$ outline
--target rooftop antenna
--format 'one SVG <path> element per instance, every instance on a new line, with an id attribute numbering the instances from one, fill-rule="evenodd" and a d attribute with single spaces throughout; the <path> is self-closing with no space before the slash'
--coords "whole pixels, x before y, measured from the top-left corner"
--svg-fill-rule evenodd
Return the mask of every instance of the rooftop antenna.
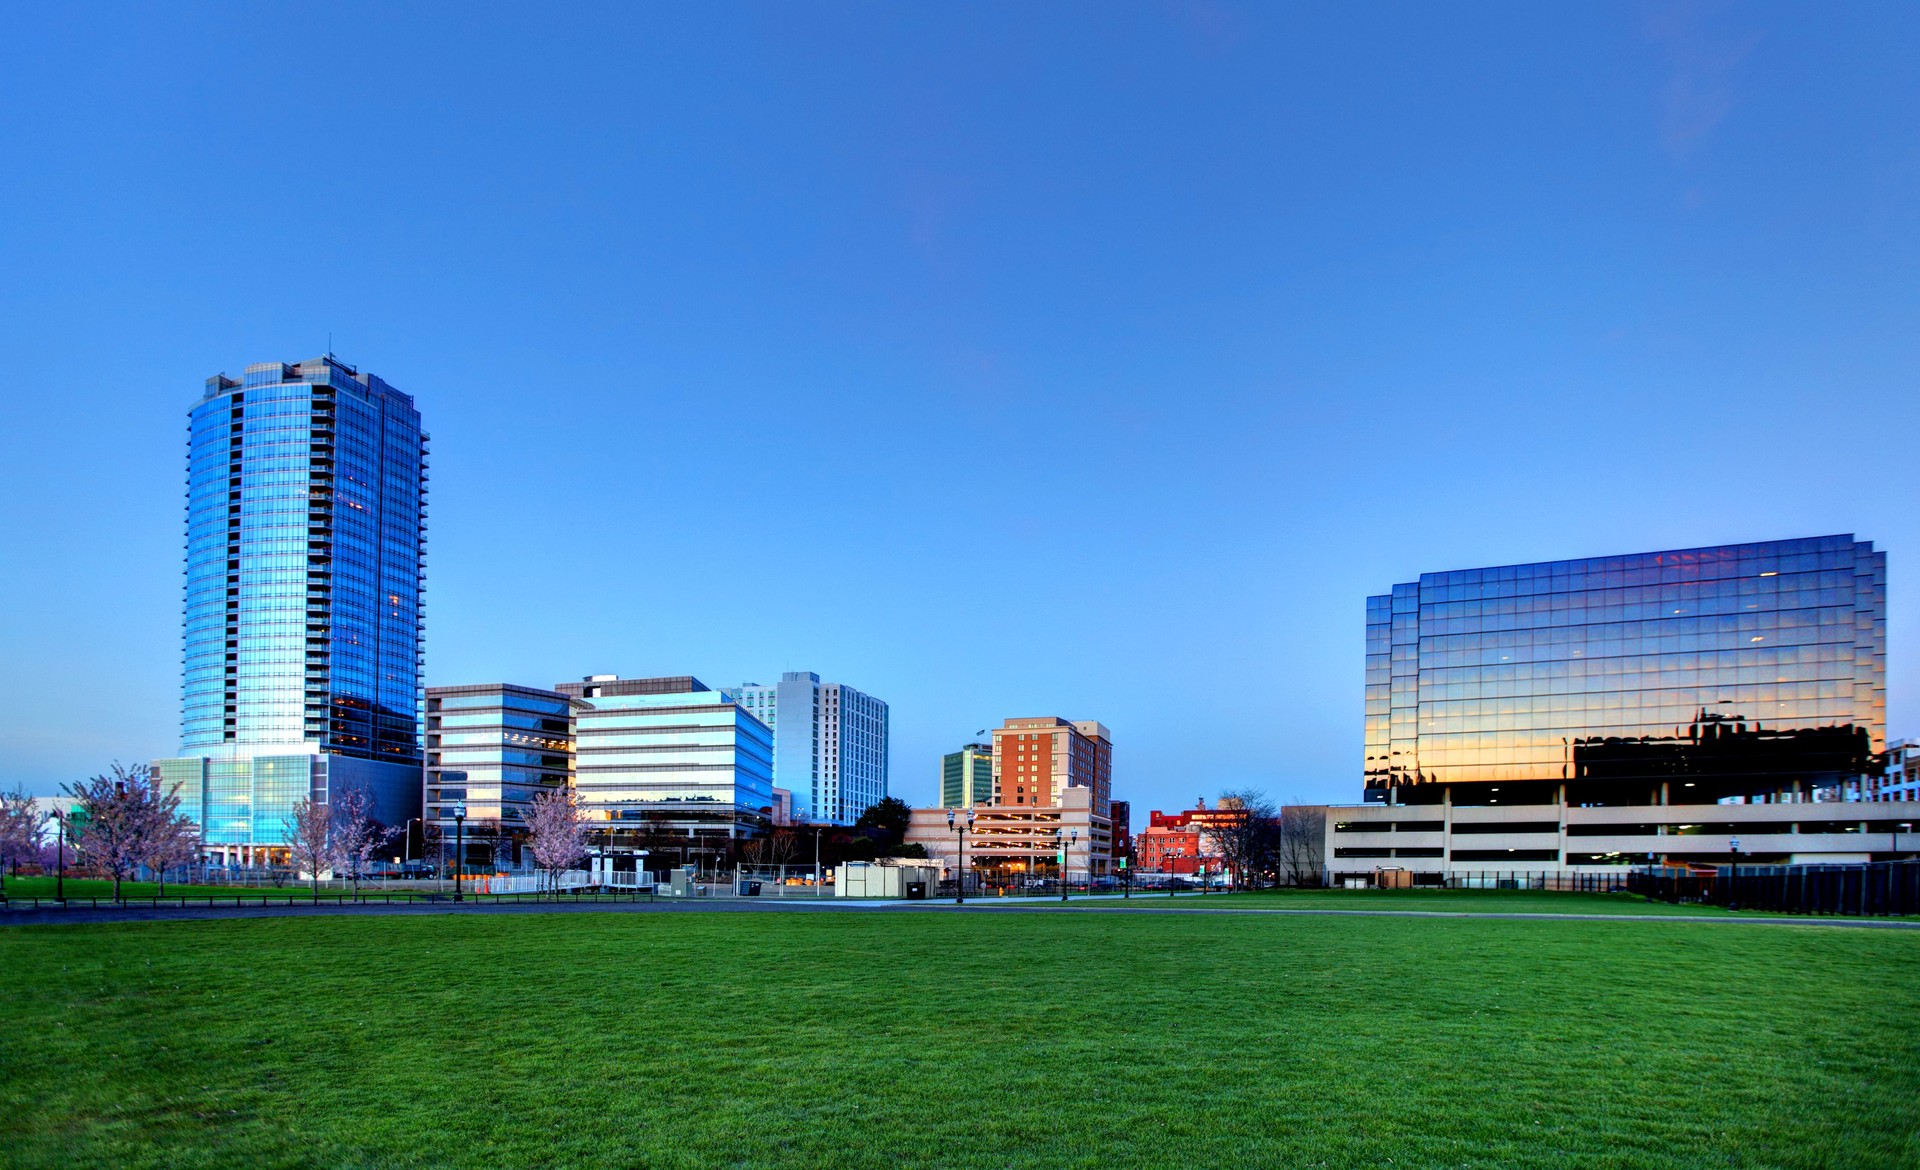
<path id="1" fill-rule="evenodd" d="M 330 360 L 335 357 L 332 342 L 332 336 L 331 331 L 329 331 L 327 343 L 327 356 Z"/>

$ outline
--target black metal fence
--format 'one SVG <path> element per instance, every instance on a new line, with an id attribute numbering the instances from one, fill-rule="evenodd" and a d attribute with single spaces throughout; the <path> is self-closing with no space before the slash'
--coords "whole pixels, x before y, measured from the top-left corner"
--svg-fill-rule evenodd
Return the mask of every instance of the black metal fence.
<path id="1" fill-rule="evenodd" d="M 1869 916 L 1920 915 L 1920 859 L 1852 865 L 1750 866 L 1722 867 L 1711 873 L 1656 868 L 1635 870 L 1628 879 L 1628 889 L 1652 899 L 1674 903 L 1689 902 L 1782 913 Z"/>

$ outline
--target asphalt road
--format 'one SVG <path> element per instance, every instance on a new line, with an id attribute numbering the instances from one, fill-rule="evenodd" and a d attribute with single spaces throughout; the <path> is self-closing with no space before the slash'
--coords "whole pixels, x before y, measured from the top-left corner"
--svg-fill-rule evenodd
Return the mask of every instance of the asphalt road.
<path id="1" fill-rule="evenodd" d="M 1197 896 L 1189 901 L 1127 900 L 1109 896 L 1078 899 L 1065 903 L 1050 900 L 976 901 L 957 906 L 948 901 L 905 902 L 846 899 L 663 898 L 654 901 L 620 902 L 521 901 L 497 903 L 315 904 L 295 902 L 258 906 L 50 908 L 0 910 L 0 925 L 27 925 L 185 921 L 220 919 L 341 915 L 401 916 L 584 913 L 947 913 L 980 914 L 1033 913 L 1178 914 L 1258 916 L 1434 918 L 1626 922 L 1663 925 L 1770 926 L 1920 930 L 1920 920 L 1869 918 L 1742 915 L 1660 915 L 1235 907 L 1205 906 Z"/>

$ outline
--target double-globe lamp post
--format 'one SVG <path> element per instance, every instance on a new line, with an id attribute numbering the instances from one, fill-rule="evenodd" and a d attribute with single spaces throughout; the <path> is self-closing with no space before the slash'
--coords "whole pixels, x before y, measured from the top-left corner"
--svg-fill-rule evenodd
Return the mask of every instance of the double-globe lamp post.
<path id="1" fill-rule="evenodd" d="M 956 833 L 958 849 L 958 859 L 956 865 L 956 905 L 964 903 L 964 881 L 966 872 L 965 865 L 964 841 L 966 831 L 974 826 L 977 813 L 972 807 L 965 810 L 964 821 L 958 817 L 957 810 L 949 809 L 947 813 L 947 820 L 950 828 Z"/>
<path id="2" fill-rule="evenodd" d="M 1077 830 L 1069 831 L 1056 828 L 1055 833 L 1056 841 L 1059 847 L 1060 885 L 1062 902 L 1068 901 L 1069 892 L 1067 883 L 1068 871 L 1067 866 L 1070 848 L 1077 842 Z"/>

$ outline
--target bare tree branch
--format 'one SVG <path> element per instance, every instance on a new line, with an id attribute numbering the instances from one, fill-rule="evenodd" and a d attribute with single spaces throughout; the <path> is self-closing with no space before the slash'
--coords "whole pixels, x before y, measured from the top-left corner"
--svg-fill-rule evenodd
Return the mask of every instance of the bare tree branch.
<path id="1" fill-rule="evenodd" d="M 1212 839 L 1215 848 L 1222 858 L 1236 887 L 1257 884 L 1261 875 L 1273 868 L 1277 853 L 1278 813 L 1271 800 L 1259 789 L 1245 788 L 1225 791 L 1217 803 L 1218 812 L 1201 831 Z"/>
<path id="2" fill-rule="evenodd" d="M 1296 886 L 1319 885 L 1325 861 L 1324 854 L 1326 815 L 1324 806 L 1308 804 L 1297 797 L 1282 808 L 1280 835 L 1280 862 L 1283 882 Z"/>
<path id="3" fill-rule="evenodd" d="M 332 794 L 332 834 L 330 839 L 334 868 L 345 871 L 351 882 L 357 900 L 360 881 L 369 868 L 372 854 L 396 834 L 396 830 L 385 827 L 373 818 L 374 798 L 365 786 L 350 785 Z"/>
<path id="4" fill-rule="evenodd" d="M 321 870 L 330 868 L 332 856 L 331 843 L 332 827 L 330 814 L 326 806 L 307 798 L 300 801 L 286 818 L 285 829 L 295 871 L 305 870 L 310 875 L 314 899 L 317 903 Z"/>

